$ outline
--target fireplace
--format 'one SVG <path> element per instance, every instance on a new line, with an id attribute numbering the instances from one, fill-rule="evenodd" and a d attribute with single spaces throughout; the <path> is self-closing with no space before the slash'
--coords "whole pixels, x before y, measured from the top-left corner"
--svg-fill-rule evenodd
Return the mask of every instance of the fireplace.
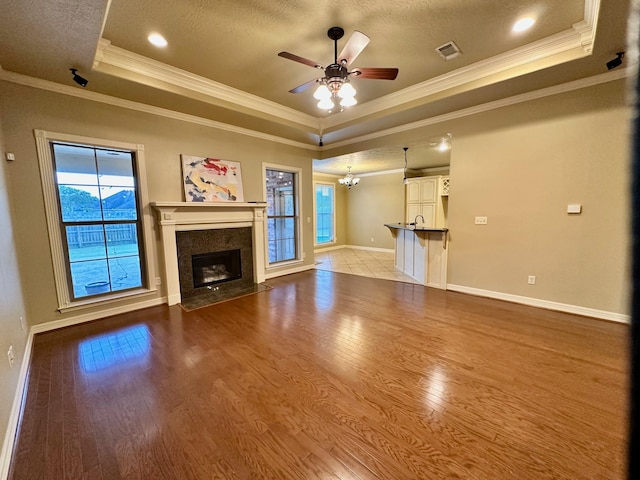
<path id="1" fill-rule="evenodd" d="M 164 262 L 164 278 L 156 280 L 164 285 L 168 305 L 180 304 L 186 297 L 197 298 L 200 294 L 215 290 L 220 293 L 248 285 L 258 285 L 265 281 L 265 206 L 260 204 L 216 202 L 153 202 L 152 206 L 156 212 L 162 240 L 162 258 Z M 241 278 L 203 287 L 194 288 L 192 256 L 207 253 L 237 249 L 241 251 Z M 226 242 L 232 231 L 247 231 L 250 240 L 240 247 Z M 217 232 L 223 230 L 222 236 L 217 239 L 207 239 L 203 232 Z M 181 235 L 193 233 L 196 237 L 179 246 Z M 185 256 L 185 249 L 190 251 Z"/>
<path id="2" fill-rule="evenodd" d="M 211 252 L 202 254 L 192 255 L 193 286 L 196 288 L 205 287 L 242 278 L 241 259 L 241 253 L 240 249 L 235 249 L 218 252 Z"/>
<path id="3" fill-rule="evenodd" d="M 255 284 L 253 269 L 252 227 L 241 227 L 239 228 L 228 228 L 180 231 L 176 235 L 180 293 L 183 300 L 215 291 L 222 295 L 245 285 L 251 285 Z"/>

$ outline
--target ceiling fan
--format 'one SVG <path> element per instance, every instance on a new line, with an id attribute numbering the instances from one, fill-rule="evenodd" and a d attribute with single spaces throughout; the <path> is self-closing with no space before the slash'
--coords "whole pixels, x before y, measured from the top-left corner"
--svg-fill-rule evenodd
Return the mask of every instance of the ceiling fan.
<path id="1" fill-rule="evenodd" d="M 319 100 L 318 108 L 329 110 L 334 107 L 334 98 L 339 97 L 341 107 L 355 105 L 357 102 L 355 96 L 356 92 L 350 82 L 351 75 L 365 79 L 394 80 L 398 74 L 398 68 L 355 68 L 349 72 L 348 67 L 364 49 L 370 41 L 369 37 L 355 30 L 338 56 L 337 41 L 344 36 L 344 30 L 338 26 L 328 29 L 327 36 L 334 41 L 334 62 L 325 68 L 318 63 L 288 52 L 281 52 L 277 54 L 281 57 L 295 61 L 324 71 L 324 76 L 309 81 L 291 90 L 290 93 L 299 93 L 318 83 L 318 86 L 313 97 Z"/>

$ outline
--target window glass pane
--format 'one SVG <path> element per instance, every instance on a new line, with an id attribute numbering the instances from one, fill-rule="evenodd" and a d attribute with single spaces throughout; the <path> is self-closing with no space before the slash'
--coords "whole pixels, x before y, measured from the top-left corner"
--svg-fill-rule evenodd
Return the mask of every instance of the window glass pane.
<path id="1" fill-rule="evenodd" d="M 106 150 L 96 150 L 99 179 L 102 186 L 125 186 L 134 187 L 134 178 L 132 156 L 130 152 L 122 152 Z"/>
<path id="2" fill-rule="evenodd" d="M 333 230 L 334 220 L 334 187 L 331 185 L 316 185 L 316 244 L 325 243 L 334 241 L 334 234 Z"/>
<path id="3" fill-rule="evenodd" d="M 69 222 L 98 221 L 102 220 L 102 214 L 100 206 L 99 194 L 97 186 L 81 186 L 59 185 L 58 189 L 63 222 Z"/>
<path id="4" fill-rule="evenodd" d="M 142 286 L 141 279 L 141 271 L 139 258 L 136 254 L 135 256 L 123 257 L 117 257 L 109 260 L 109 266 L 112 290 L 115 291 L 138 287 Z"/>
<path id="5" fill-rule="evenodd" d="M 88 147 L 83 147 L 71 145 L 58 144 L 54 144 L 53 148 L 55 160 L 55 168 L 59 184 L 60 183 L 82 185 L 98 185 L 95 155 L 95 149 Z"/>
<path id="6" fill-rule="evenodd" d="M 269 262 L 272 263 L 296 259 L 298 254 L 297 249 L 297 205 L 295 185 L 295 172 L 291 172 L 267 169 L 266 174 L 268 247 Z"/>
<path id="7" fill-rule="evenodd" d="M 106 293 L 110 291 L 109 273 L 106 260 L 95 260 L 91 261 L 71 262 L 70 266 L 74 297 L 79 298 L 102 293 Z"/>
<path id="8" fill-rule="evenodd" d="M 69 259 L 72 262 L 89 260 L 104 259 L 106 258 L 104 231 L 102 225 L 80 225 L 76 226 L 67 226 L 66 230 Z"/>
<path id="9" fill-rule="evenodd" d="M 107 240 L 107 249 L 109 258 L 138 255 L 138 248 L 137 229 L 135 223 L 127 223 L 123 224 L 105 225 L 105 228 Z"/>
<path id="10" fill-rule="evenodd" d="M 295 173 L 272 170 L 267 170 L 267 216 L 290 215 L 295 215 L 294 180 Z"/>
<path id="11" fill-rule="evenodd" d="M 103 214 L 105 220 L 136 220 L 137 216 L 135 190 L 132 188 L 110 187 L 101 187 L 100 190 L 102 201 Z"/>
<path id="12" fill-rule="evenodd" d="M 273 218 L 268 221 L 269 262 L 275 262 L 296 259 L 295 219 L 291 218 Z"/>

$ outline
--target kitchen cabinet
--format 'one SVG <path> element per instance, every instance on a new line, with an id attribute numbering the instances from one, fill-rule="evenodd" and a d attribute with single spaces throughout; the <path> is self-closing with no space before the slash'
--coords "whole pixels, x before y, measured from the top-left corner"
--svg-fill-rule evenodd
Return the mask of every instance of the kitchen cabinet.
<path id="1" fill-rule="evenodd" d="M 442 228 L 446 227 L 446 210 L 449 181 L 449 177 L 437 176 L 432 176 L 428 177 L 418 177 L 408 179 L 405 190 L 405 223 L 413 223 L 418 215 L 424 216 L 424 224 L 419 220 L 419 225 L 428 228 Z"/>

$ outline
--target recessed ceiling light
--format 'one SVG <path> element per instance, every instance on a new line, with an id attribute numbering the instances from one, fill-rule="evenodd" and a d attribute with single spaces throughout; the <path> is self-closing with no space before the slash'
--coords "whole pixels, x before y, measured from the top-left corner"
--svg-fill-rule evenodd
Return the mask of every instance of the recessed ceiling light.
<path id="1" fill-rule="evenodd" d="M 519 33 L 527 30 L 533 26 L 536 20 L 530 17 L 526 17 L 519 20 L 514 24 L 513 29 L 512 27 L 513 32 Z"/>
<path id="2" fill-rule="evenodd" d="M 155 46 L 158 47 L 163 48 L 161 47 L 166 47 L 168 44 L 167 40 L 161 35 L 157 33 L 153 33 L 148 36 L 148 41 Z"/>

